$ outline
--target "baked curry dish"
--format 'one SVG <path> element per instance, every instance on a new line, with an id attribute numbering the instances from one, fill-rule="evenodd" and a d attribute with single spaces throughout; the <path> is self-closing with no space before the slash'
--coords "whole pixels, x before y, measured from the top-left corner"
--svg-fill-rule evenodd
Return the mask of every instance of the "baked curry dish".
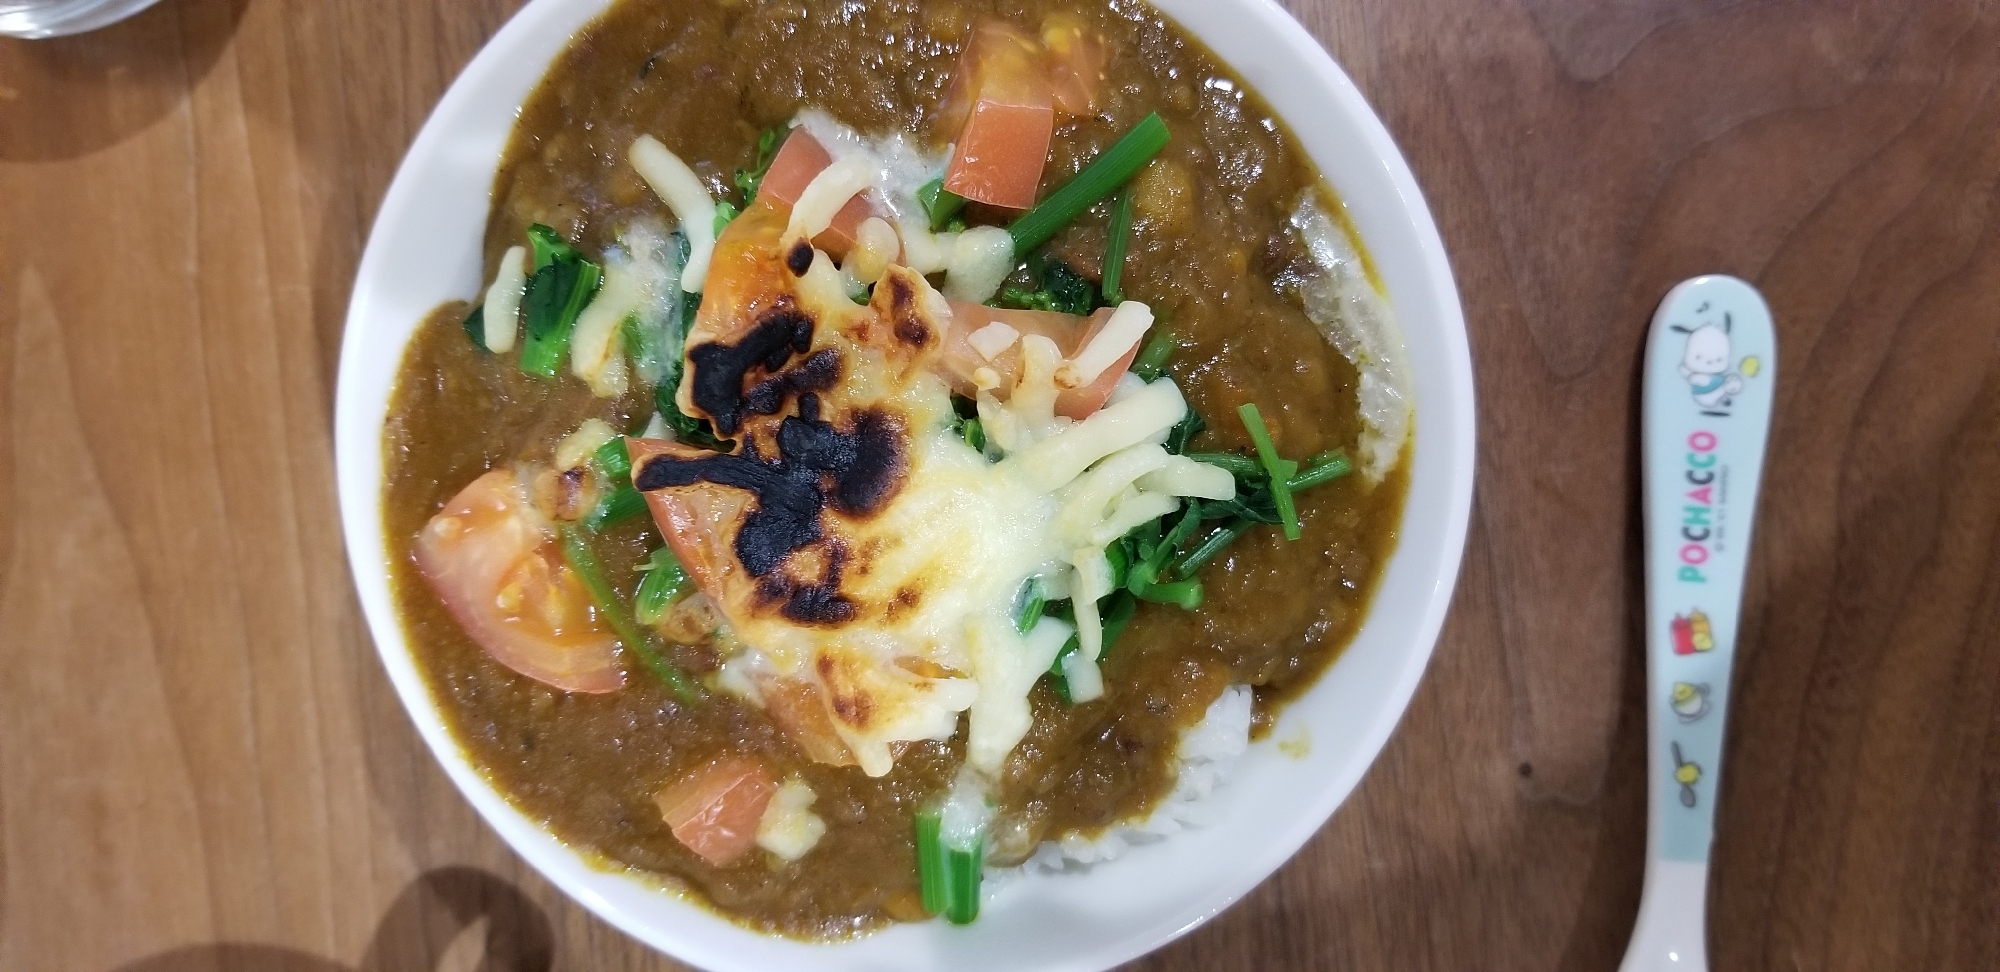
<path id="1" fill-rule="evenodd" d="M 1076 867 L 1163 832 L 1285 701 L 1309 686 L 1359 627 L 1400 519 L 1412 418 L 1392 316 L 1339 203 L 1260 99 L 1176 26 L 1135 2 L 620 0 L 573 39 L 524 106 L 494 182 L 482 294 L 431 314 L 407 348 L 385 433 L 392 586 L 414 655 L 459 744 L 511 803 L 602 865 L 649 877 L 753 928 L 808 939 L 844 937 L 898 921 L 975 919 L 984 875 L 1012 867 Z"/>

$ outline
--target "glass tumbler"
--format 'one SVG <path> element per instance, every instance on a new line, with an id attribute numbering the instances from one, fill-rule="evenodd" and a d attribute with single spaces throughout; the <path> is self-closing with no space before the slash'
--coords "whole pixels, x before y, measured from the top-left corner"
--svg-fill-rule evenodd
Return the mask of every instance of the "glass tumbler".
<path id="1" fill-rule="evenodd" d="M 96 29 L 133 15 L 150 6 L 158 0 L 0 0 L 0 36 L 39 38 L 73 34 Z"/>

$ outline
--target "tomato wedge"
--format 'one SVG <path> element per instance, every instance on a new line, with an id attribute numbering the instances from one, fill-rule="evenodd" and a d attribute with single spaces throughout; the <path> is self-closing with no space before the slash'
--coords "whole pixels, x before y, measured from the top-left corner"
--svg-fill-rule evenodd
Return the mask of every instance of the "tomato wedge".
<path id="1" fill-rule="evenodd" d="M 979 368 L 991 368 L 1000 378 L 1002 388 L 1010 388 L 1019 379 L 1021 366 L 1018 345 L 1011 347 L 990 361 L 971 346 L 969 335 L 993 323 L 1004 323 L 1023 335 L 1039 335 L 1053 340 L 1065 357 L 1073 357 L 1108 321 L 1114 309 L 1103 307 L 1088 318 L 1062 313 L 997 308 L 962 302 L 952 302 L 952 320 L 942 342 L 936 369 L 959 394 L 971 397 L 976 391 L 972 376 Z M 1080 421 L 1102 407 L 1122 375 L 1128 371 L 1139 349 L 1135 346 L 1087 387 L 1062 391 L 1056 401 L 1056 414 Z"/>
<path id="2" fill-rule="evenodd" d="M 673 490 L 655 490 L 644 494 L 656 524 L 677 559 L 697 585 L 719 608 L 725 608 L 746 593 L 731 589 L 732 582 L 753 586 L 755 581 L 743 576 L 731 544 L 735 525 L 739 524 L 752 500 L 748 491 L 706 485 Z M 626 441 L 635 478 L 651 458 L 663 454 L 690 457 L 709 454 L 673 441 L 631 438 Z"/>
<path id="3" fill-rule="evenodd" d="M 733 862 L 755 847 L 758 826 L 778 783 L 761 761 L 731 754 L 720 757 L 655 795 L 655 801 L 675 837 L 697 855 L 719 868 Z"/>
<path id="4" fill-rule="evenodd" d="M 1035 203 L 1054 130 L 1054 97 L 1042 47 L 1031 34 L 1004 22 L 989 19 L 979 22 L 962 54 L 953 83 L 942 108 L 941 121 L 947 131 L 957 131 L 956 149 L 945 176 L 945 189 L 969 200 L 1011 209 L 1029 209 Z"/>
<path id="5" fill-rule="evenodd" d="M 787 137 L 760 184 L 757 199 L 771 201 L 787 214 L 816 176 L 832 164 L 832 158 L 816 138 L 803 128 L 794 128 Z M 843 259 L 856 242 L 860 224 L 876 212 L 864 196 L 855 196 L 839 211 L 829 228 L 814 239 L 813 244 L 838 260 Z"/>
<path id="6" fill-rule="evenodd" d="M 522 675 L 569 692 L 606 693 L 621 689 L 625 677 L 617 658 L 619 642 L 598 617 L 588 592 L 562 560 L 552 532 L 532 506 L 528 486 L 514 469 L 501 469 L 485 474 L 466 487 L 430 520 L 416 539 L 415 556 L 421 572 L 468 635 L 495 660 Z"/>
<path id="7" fill-rule="evenodd" d="M 1055 106 L 1059 111 L 1072 116 L 1094 115 L 1098 110 L 1109 57 L 1107 44 L 1079 15 L 1066 12 L 1048 14 L 1042 22 L 1041 38 Z"/>

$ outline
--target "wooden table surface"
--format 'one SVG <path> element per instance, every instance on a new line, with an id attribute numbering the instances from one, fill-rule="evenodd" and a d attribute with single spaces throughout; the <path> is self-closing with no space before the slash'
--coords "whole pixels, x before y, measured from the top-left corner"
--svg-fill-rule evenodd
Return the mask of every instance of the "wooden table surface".
<path id="1" fill-rule="evenodd" d="M 1424 685 L 1366 782 L 1298 858 L 1234 909 L 1135 969 L 1613 970 L 1638 904 L 1644 822 L 1641 616 L 1635 399 L 1643 335 L 1653 305 L 1678 278 L 1723 270 L 1759 283 L 1776 311 L 1785 365 L 1736 677 L 1711 895 L 1713 965 L 1729 970 L 1992 970 L 2000 967 L 2000 3 L 1732 3 L 1721 0 L 1293 0 L 1292 7 L 1353 75 L 1407 153 L 1440 224 L 1465 299 L 1482 407 L 1478 497 L 1457 601 Z M 333 487 L 331 395 L 349 287 L 369 223 L 405 148 L 449 81 L 520 0 L 168 0 L 129 23 L 77 40 L 0 44 L 0 796 L 0 968 L 134 972 L 467 968 L 601 970 L 677 968 L 577 908 L 519 863 L 472 813 L 421 747 L 376 661 L 346 574 Z"/>

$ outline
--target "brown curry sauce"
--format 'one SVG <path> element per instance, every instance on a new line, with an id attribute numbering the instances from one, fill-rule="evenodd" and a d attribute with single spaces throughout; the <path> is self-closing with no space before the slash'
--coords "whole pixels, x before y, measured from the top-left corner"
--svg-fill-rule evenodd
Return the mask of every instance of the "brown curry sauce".
<path id="1" fill-rule="evenodd" d="M 1292 291 L 1306 260 L 1284 222 L 1317 175 L 1265 107 L 1196 43 L 1132 0 L 1080 11 L 1056 0 L 782 2 L 622 0 L 572 41 L 527 102 L 496 178 L 485 249 L 489 268 L 535 221 L 552 225 L 592 254 L 635 217 L 668 215 L 623 159 L 638 134 L 661 136 L 718 192 L 754 156 L 759 132 L 814 106 L 865 132 L 918 131 L 942 96 L 968 25 L 987 12 L 1030 26 L 1055 9 L 1091 17 L 1113 48 L 1107 109 L 1096 119 L 1060 119 L 1043 194 L 1155 109 L 1174 131 L 1174 142 L 1134 185 L 1137 215 L 1125 276 L 1127 293 L 1150 304 L 1182 339 L 1169 371 L 1212 427 L 1196 441 L 1198 450 L 1247 450 L 1248 436 L 1229 418 L 1243 401 L 1257 401 L 1285 454 L 1302 456 L 1357 442 L 1356 374 L 1305 318 Z M 614 695 L 568 695 L 505 670 L 466 637 L 415 569 L 410 546 L 429 516 L 482 471 L 519 459 L 546 459 L 562 436 L 593 415 L 627 430 L 643 423 L 652 399 L 644 389 L 607 403 L 570 378 L 546 382 L 470 345 L 459 326 L 467 307 L 454 303 L 432 314 L 406 351 L 385 436 L 392 589 L 415 656 L 457 739 L 500 792 L 566 842 L 606 861 L 682 884 L 723 913 L 759 929 L 806 938 L 837 937 L 921 916 L 911 835 L 914 810 L 951 780 L 963 742 L 912 744 L 884 779 L 808 761 L 758 710 L 720 695 L 690 706 L 640 669 Z M 1106 698 L 1070 709 L 1044 684 L 1033 692 L 1035 724 L 1008 763 L 1000 800 L 1017 833 L 1093 832 L 1146 811 L 1171 789 L 1174 742 L 1228 683 L 1255 684 L 1262 727 L 1277 704 L 1306 689 L 1356 631 L 1393 540 L 1407 485 L 1402 470 L 1372 489 L 1353 476 L 1300 495 L 1304 539 L 1287 544 L 1275 528 L 1254 530 L 1202 573 L 1208 596 L 1199 612 L 1146 604 L 1104 662 Z M 724 869 L 707 865 L 672 838 L 651 797 L 665 783 L 726 750 L 759 757 L 780 775 L 799 774 L 813 787 L 828 833 L 800 862 L 773 870 L 759 853 Z M 599 549 L 615 585 L 628 592 L 658 535 L 647 522 L 612 529 Z M 1093 275 L 1104 257 L 1103 207 L 1056 238 L 1051 250 Z M 672 660 L 696 674 L 715 669 L 713 649 L 679 645 Z"/>

